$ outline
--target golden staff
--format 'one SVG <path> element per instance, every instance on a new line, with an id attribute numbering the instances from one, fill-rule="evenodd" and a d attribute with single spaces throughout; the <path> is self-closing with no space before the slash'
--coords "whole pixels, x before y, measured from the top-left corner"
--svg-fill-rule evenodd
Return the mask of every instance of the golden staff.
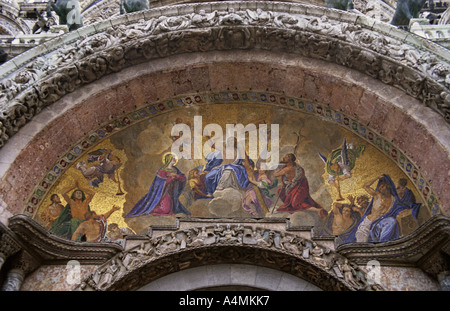
<path id="1" fill-rule="evenodd" d="M 117 177 L 118 189 L 118 193 L 117 191 L 116 195 L 124 195 L 123 191 L 122 191 L 120 182 L 120 178 L 118 170 L 119 169 L 115 170 Z"/>
<path id="2" fill-rule="evenodd" d="M 259 202 L 265 216 L 269 212 L 268 208 L 264 199 L 258 186 L 252 183 L 252 187 L 256 195 L 258 202 Z M 255 181 L 255 177 L 254 173 L 253 168 L 250 164 L 247 154 L 245 154 L 244 162 L 244 166 L 246 170 L 249 180 L 251 175 L 253 181 L 254 179 Z"/>

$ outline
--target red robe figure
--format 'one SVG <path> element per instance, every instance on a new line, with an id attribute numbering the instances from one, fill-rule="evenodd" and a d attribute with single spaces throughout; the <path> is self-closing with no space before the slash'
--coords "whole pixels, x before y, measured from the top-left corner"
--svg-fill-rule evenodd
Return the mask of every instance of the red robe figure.
<path id="1" fill-rule="evenodd" d="M 278 190 L 279 197 L 284 204 L 278 208 L 278 212 L 286 212 L 293 213 L 299 211 L 309 210 L 310 209 L 318 212 L 319 216 L 322 218 L 326 217 L 328 213 L 323 207 L 312 199 L 309 192 L 309 185 L 303 168 L 295 162 L 296 158 L 294 154 L 288 154 L 283 157 L 282 162 L 285 166 L 275 171 L 274 176 L 276 177 L 280 177 L 282 182 L 283 187 Z"/>

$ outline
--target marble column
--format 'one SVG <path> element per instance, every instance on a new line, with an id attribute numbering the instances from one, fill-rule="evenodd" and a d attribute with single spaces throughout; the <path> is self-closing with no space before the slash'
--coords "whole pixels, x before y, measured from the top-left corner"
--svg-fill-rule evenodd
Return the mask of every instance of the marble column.
<path id="1" fill-rule="evenodd" d="M 7 269 L 6 277 L 1 287 L 1 291 L 19 291 L 27 275 L 33 271 L 40 266 L 39 260 L 31 255 L 25 251 L 22 251 L 14 256 L 8 259 Z"/>
<path id="2" fill-rule="evenodd" d="M 15 268 L 17 269 L 12 269 L 7 273 L 6 280 L 5 280 L 1 289 L 3 291 L 19 291 L 21 287 L 25 277 L 25 273 L 23 270 L 19 269 Z"/>

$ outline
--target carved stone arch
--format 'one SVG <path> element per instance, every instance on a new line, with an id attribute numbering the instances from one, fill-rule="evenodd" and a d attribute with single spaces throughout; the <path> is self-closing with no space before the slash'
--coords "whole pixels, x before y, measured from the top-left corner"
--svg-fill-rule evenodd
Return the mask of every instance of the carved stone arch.
<path id="1" fill-rule="evenodd" d="M 82 4 L 82 17 L 84 25 L 89 25 L 97 22 L 102 20 L 106 20 L 115 16 L 120 15 L 120 0 L 115 0 L 113 1 L 101 1 L 97 3 L 93 4 L 85 5 Z"/>
<path id="2" fill-rule="evenodd" d="M 136 64 L 159 58 L 186 53 L 231 50 L 249 50 L 278 51 L 327 61 L 359 71 L 403 91 L 437 112 L 446 120 L 450 120 L 449 111 L 450 93 L 445 79 L 450 70 L 447 63 L 450 57 L 446 49 L 411 34 L 406 35 L 396 28 L 382 24 L 355 14 L 303 4 L 271 5 L 258 1 L 255 6 L 233 1 L 226 4 L 226 10 L 217 3 L 207 7 L 198 4 L 175 5 L 173 9 L 149 10 L 107 20 L 84 27 L 82 32 L 74 32 L 48 42 L 49 50 L 37 47 L 1 67 L 3 81 L 0 102 L 5 104 L 2 108 L 0 145 L 2 145 L 26 123 L 43 108 L 54 103 L 63 96 L 106 75 L 116 72 Z M 34 78 L 9 85 L 24 68 L 37 72 Z"/>
<path id="3" fill-rule="evenodd" d="M 440 159 L 447 160 L 450 148 L 443 134 L 449 125 L 445 120 L 448 115 L 448 86 L 445 81 L 448 71 L 449 51 L 411 34 L 407 34 L 395 28 L 355 14 L 303 4 L 271 4 L 267 2 L 230 2 L 224 3 L 179 5 L 121 16 L 93 24 L 50 41 L 45 45 L 26 52 L 1 66 L 3 75 L 0 84 L 0 146 L 2 146 L 26 124 L 43 110 L 78 90 L 82 92 L 96 81 L 143 64 L 150 66 L 155 62 L 178 56 L 204 54 L 208 52 L 246 51 L 250 53 L 283 53 L 304 60 L 302 65 L 309 66 L 307 60 L 324 62 L 340 67 L 345 75 L 351 76 L 353 71 L 359 72 L 369 81 L 376 81 L 405 95 L 399 100 L 408 103 L 401 108 L 399 114 L 424 136 L 433 141 Z M 427 161 L 420 150 L 406 142 L 403 147 L 409 155 L 419 156 L 418 166 L 425 166 Z M 360 105 L 365 116 L 357 116 L 361 122 L 382 127 L 384 123 L 383 117 L 372 121 L 365 105 Z M 428 179 L 447 180 L 443 170 L 429 169 Z M 448 194 L 441 189 L 439 195 L 445 204 Z M 443 182 L 437 182 L 434 186 L 443 188 Z"/>
<path id="4" fill-rule="evenodd" d="M 78 290 L 98 290 L 102 291 L 135 290 L 140 288 L 151 282 L 175 272 L 207 265 L 228 264 L 247 264 L 269 268 L 293 275 L 306 281 L 324 290 L 342 291 L 355 290 L 382 290 L 381 286 L 369 278 L 363 270 L 343 256 L 315 242 L 292 233 L 259 228 L 247 225 L 219 223 L 219 224 L 174 231 L 151 239 L 141 240 L 139 244 L 116 255 L 107 262 L 100 266 L 79 285 Z"/>

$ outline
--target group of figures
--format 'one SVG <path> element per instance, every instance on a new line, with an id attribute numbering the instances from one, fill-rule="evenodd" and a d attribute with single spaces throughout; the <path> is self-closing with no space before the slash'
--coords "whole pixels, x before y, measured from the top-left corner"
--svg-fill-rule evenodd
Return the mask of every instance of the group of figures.
<path id="1" fill-rule="evenodd" d="M 345 281 L 353 289 L 377 289 L 375 284 L 366 278 L 356 265 L 351 264 L 347 259 L 314 242 L 296 235 L 252 226 L 244 226 L 240 224 L 216 224 L 212 226 L 204 226 L 200 228 L 195 227 L 170 233 L 145 241 L 134 247 L 113 257 L 110 261 L 99 267 L 81 284 L 81 289 L 86 289 L 88 286 L 96 290 L 105 290 L 116 281 L 127 274 L 169 254 L 191 249 L 194 251 L 194 257 L 199 260 L 204 259 L 202 255 L 196 253 L 195 250 L 200 250 L 204 247 L 215 245 L 228 245 L 254 247 L 265 249 L 272 249 L 298 256 L 303 260 L 326 271 Z M 189 267 L 190 262 L 185 262 L 184 266 Z"/>
<path id="2" fill-rule="evenodd" d="M 400 178 L 396 186 L 390 176 L 385 174 L 368 181 L 362 188 L 368 194 L 357 197 L 349 196 L 350 204 L 339 203 L 343 200 L 340 193 L 340 182 L 351 177 L 356 160 L 364 150 L 364 146 L 356 148 L 344 140 L 342 147 L 334 150 L 327 158 L 321 155 L 329 174 L 328 184 L 337 188 L 339 192 L 338 202 L 334 203 L 330 212 L 312 198 L 304 168 L 297 163 L 296 155 L 289 153 L 283 157 L 280 167 L 272 171 L 255 170 L 255 163 L 246 156 L 242 159 L 231 161 L 223 160 L 219 151 L 215 151 L 206 156 L 206 164 L 204 169 L 196 168 L 190 171 L 188 179 L 175 165 L 177 160 L 171 152 L 164 156 L 164 165 L 158 172 L 149 190 L 125 217 L 135 217 L 145 215 L 173 215 L 179 213 L 191 215 L 187 208 L 180 202 L 179 198 L 188 182 L 195 199 L 213 199 L 219 192 L 229 188 L 243 192 L 242 208 L 254 217 L 269 217 L 274 213 L 294 213 L 302 211 L 315 211 L 323 223 L 316 228 L 317 235 L 336 236 L 337 244 L 356 242 L 384 242 L 397 239 L 402 235 L 398 219 L 410 215 L 417 221 L 421 203 L 417 203 L 413 192 L 409 189 L 405 178 Z M 372 185 L 378 181 L 375 189 Z"/>
<path id="3" fill-rule="evenodd" d="M 233 160 L 224 159 L 219 151 L 214 151 L 206 156 L 206 164 L 204 168 L 195 168 L 189 171 L 189 186 L 195 200 L 204 199 L 213 199 L 219 191 L 223 191 L 227 189 L 234 189 L 245 193 L 242 200 L 242 206 L 250 215 L 263 217 L 268 216 L 269 208 L 275 203 L 272 198 L 276 195 L 270 191 L 279 183 L 277 179 L 269 178 L 269 173 L 264 170 L 255 170 L 255 164 L 246 154 L 244 158 L 237 157 Z M 125 217 L 134 217 L 146 215 L 174 215 L 180 213 L 191 215 L 179 199 L 188 181 L 185 174 L 180 171 L 175 165 L 177 160 L 174 154 L 169 153 L 164 156 L 164 165 L 159 169 L 147 194 L 142 197 Z M 284 156 L 281 167 L 273 172 L 274 178 L 280 178 L 282 186 L 277 192 L 278 198 L 284 203 L 278 208 L 278 212 L 287 212 L 292 213 L 305 210 L 313 210 L 318 212 L 321 217 L 326 217 L 328 213 L 323 207 L 312 199 L 310 195 L 308 182 L 303 168 L 296 163 L 296 158 L 294 154 L 290 153 Z"/>
<path id="4" fill-rule="evenodd" d="M 87 188 L 80 187 L 79 183 L 75 181 L 75 184 L 62 190 L 62 196 L 67 203 L 65 206 L 61 203 L 61 197 L 57 194 L 51 194 L 51 203 L 40 215 L 41 218 L 52 233 L 60 237 L 70 240 L 82 242 L 113 242 L 122 243 L 125 235 L 134 234 L 133 231 L 127 228 L 121 228 L 115 223 L 108 224 L 107 220 L 112 214 L 121 208 L 115 205 L 107 212 L 103 214 L 98 214 L 92 210 L 90 204 L 95 194 L 95 192 Z"/>
<path id="5" fill-rule="evenodd" d="M 320 222 L 314 227 L 316 236 L 335 236 L 337 244 L 356 242 L 384 242 L 397 239 L 402 235 L 398 219 L 412 214 L 417 221 L 421 203 L 417 203 L 413 192 L 407 188 L 407 179 L 400 178 L 396 186 L 390 176 L 385 174 L 368 181 L 362 188 L 367 194 L 356 197 L 348 196 L 349 203 L 344 203 L 340 191 L 340 184 L 343 180 L 351 179 L 356 160 L 364 150 L 364 146 L 356 148 L 344 140 L 342 147 L 334 150 L 326 157 L 319 154 L 329 175 L 328 184 L 338 190 L 338 198 L 328 210 L 311 197 L 309 185 L 305 170 L 298 162 L 294 153 L 286 153 L 277 168 L 269 171 L 263 170 L 246 155 L 239 158 L 237 148 L 234 160 L 223 159 L 221 151 L 213 151 L 205 157 L 206 164 L 189 170 L 187 176 L 176 165 L 179 159 L 171 152 L 164 153 L 162 161 L 163 165 L 157 171 L 148 191 L 133 206 L 129 211 L 123 214 L 124 219 L 145 216 L 191 216 L 190 207 L 193 202 L 200 200 L 211 205 L 216 197 L 238 195 L 240 207 L 250 216 L 260 218 L 304 212 L 317 216 Z M 91 209 L 90 203 L 95 195 L 94 191 L 76 183 L 62 190 L 61 194 L 67 204 L 63 206 L 59 195 L 54 193 L 51 197 L 51 204 L 39 215 L 48 229 L 56 235 L 75 241 L 97 242 L 104 241 L 123 242 L 124 235 L 133 233 L 130 229 L 120 228 L 115 222 L 108 226 L 107 221 L 110 215 L 121 209 L 115 205 L 106 213 L 99 215 Z M 91 187 L 98 188 L 106 175 L 113 181 L 119 184 L 119 190 L 115 195 L 123 195 L 117 170 L 122 164 L 119 158 L 109 149 L 98 149 L 88 154 L 90 162 L 98 161 L 95 165 L 88 166 L 84 161 L 80 161 L 76 166 Z"/>
<path id="6" fill-rule="evenodd" d="M 398 221 L 398 217 L 404 217 L 411 214 L 417 221 L 421 203 L 417 203 L 414 195 L 408 187 L 406 178 L 400 178 L 396 186 L 389 175 L 382 175 L 366 183 L 363 188 L 372 198 L 366 195 L 359 196 L 356 200 L 355 205 L 355 198 L 351 196 L 348 198 L 351 204 L 334 203 L 329 216 L 321 227 L 315 230 L 316 234 L 320 236 L 336 236 L 336 244 L 356 242 L 383 242 L 395 240 L 399 238 L 401 234 L 400 225 Z M 372 188 L 375 182 L 377 182 L 376 189 Z"/>

